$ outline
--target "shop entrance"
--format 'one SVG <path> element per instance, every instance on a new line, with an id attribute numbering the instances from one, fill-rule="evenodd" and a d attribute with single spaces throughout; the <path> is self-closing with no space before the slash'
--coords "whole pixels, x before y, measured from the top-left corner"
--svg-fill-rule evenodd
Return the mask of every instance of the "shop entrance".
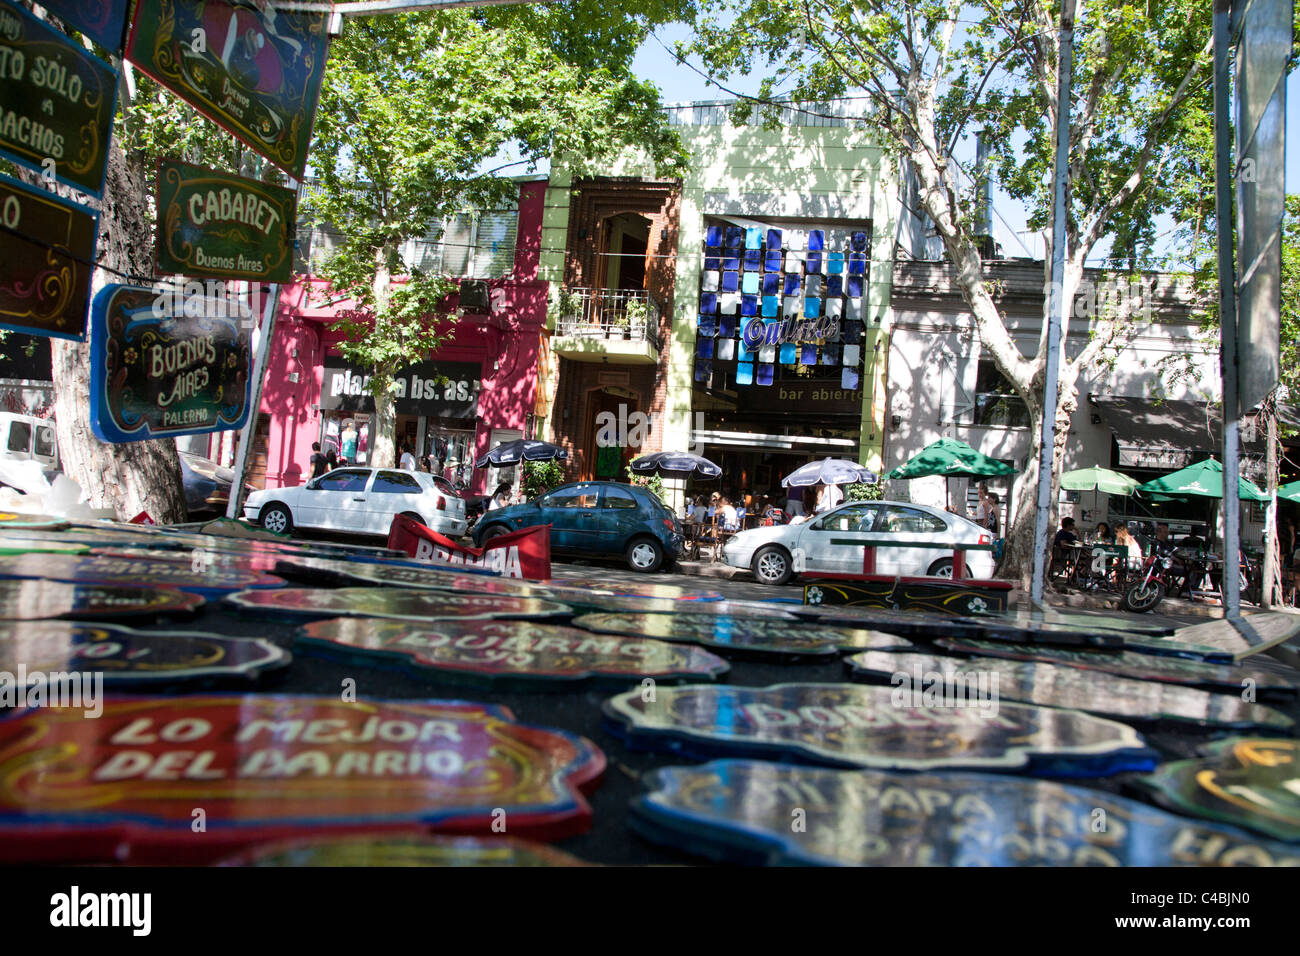
<path id="1" fill-rule="evenodd" d="M 590 480 L 626 481 L 625 466 L 631 457 L 631 450 L 619 439 L 620 425 L 624 429 L 632 413 L 638 410 L 638 403 L 635 398 L 600 391 L 592 393 L 589 403 L 589 412 L 586 449 L 586 458 Z M 612 436 L 607 424 L 611 416 L 615 424 Z"/>

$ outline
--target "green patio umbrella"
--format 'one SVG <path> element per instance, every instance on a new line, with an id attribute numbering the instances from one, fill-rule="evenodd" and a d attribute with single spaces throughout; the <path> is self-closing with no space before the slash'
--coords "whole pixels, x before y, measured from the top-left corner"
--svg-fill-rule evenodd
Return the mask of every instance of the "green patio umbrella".
<path id="1" fill-rule="evenodd" d="M 1061 477 L 1061 488 L 1072 491 L 1091 491 L 1128 497 L 1132 495 L 1139 485 L 1137 480 L 1114 471 L 1096 466 L 1080 469 L 1065 472 Z"/>
<path id="2" fill-rule="evenodd" d="M 927 446 L 921 451 L 886 476 L 891 479 L 910 479 L 938 475 L 948 478 L 981 478 L 1014 475 L 1015 471 L 1012 467 L 979 452 L 958 439 L 943 438 Z"/>
<path id="3" fill-rule="evenodd" d="M 1139 485 L 1137 490 L 1146 493 L 1154 493 L 1178 498 L 1199 497 L 1223 499 L 1223 465 L 1212 457 L 1157 479 Z M 1269 496 L 1248 480 L 1239 476 L 1239 498 L 1243 501 L 1268 502 Z"/>
<path id="4" fill-rule="evenodd" d="M 1278 498 L 1284 500 L 1300 504 L 1300 481 L 1296 481 L 1280 487 L 1277 492 Z"/>

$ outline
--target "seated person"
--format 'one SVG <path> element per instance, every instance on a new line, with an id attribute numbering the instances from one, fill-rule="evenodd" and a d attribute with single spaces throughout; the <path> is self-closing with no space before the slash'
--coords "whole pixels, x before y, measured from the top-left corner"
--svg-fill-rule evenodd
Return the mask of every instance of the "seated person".
<path id="1" fill-rule="evenodd" d="M 1107 522 L 1098 522 L 1094 532 L 1094 542 L 1098 544 L 1110 544 L 1115 543 L 1115 539 L 1111 532 Z"/>
<path id="2" fill-rule="evenodd" d="M 723 531 L 735 531 L 739 530 L 740 516 L 743 512 L 738 512 L 729 498 L 724 497 L 720 500 L 721 508 L 720 526 Z"/>
<path id="3" fill-rule="evenodd" d="M 1209 529 L 1199 526 L 1192 529 L 1191 533 L 1182 538 L 1177 544 L 1178 547 L 1200 552 L 1206 550 L 1207 546 L 1206 538 L 1202 535 Z"/>
<path id="4" fill-rule="evenodd" d="M 1079 543 L 1079 538 L 1075 531 L 1075 523 L 1073 517 L 1066 517 L 1061 519 L 1061 526 L 1054 538 L 1053 543 L 1054 548 L 1064 545 L 1071 545 Z"/>

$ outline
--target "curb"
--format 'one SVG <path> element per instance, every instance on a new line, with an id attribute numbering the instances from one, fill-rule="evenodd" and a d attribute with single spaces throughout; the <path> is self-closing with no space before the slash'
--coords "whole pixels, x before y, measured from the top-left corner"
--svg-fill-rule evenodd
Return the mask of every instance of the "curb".
<path id="1" fill-rule="evenodd" d="M 672 568 L 674 572 L 686 575 L 731 580 L 739 576 L 751 574 L 745 569 L 735 568 L 724 564 L 720 562 L 714 563 L 703 561 L 688 561 L 679 559 Z"/>

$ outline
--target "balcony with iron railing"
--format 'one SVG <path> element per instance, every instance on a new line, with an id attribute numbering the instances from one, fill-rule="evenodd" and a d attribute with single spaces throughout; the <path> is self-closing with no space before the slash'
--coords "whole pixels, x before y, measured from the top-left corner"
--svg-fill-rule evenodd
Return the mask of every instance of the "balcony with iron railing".
<path id="1" fill-rule="evenodd" d="M 574 288 L 561 290 L 553 348 L 558 355 L 580 361 L 606 361 L 618 364 L 657 364 L 660 346 L 659 330 L 661 307 L 647 291 Z"/>

